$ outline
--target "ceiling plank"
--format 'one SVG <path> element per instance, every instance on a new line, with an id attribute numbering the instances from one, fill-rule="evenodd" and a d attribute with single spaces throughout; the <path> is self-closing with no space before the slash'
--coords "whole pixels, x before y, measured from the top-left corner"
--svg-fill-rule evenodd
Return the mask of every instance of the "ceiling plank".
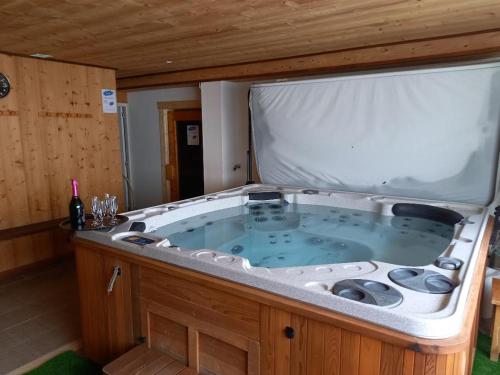
<path id="1" fill-rule="evenodd" d="M 44 53 L 62 61 L 117 68 L 117 77 L 129 77 L 147 74 L 180 71 L 279 59 L 397 43 L 490 30 L 500 26 L 500 1 L 494 0 L 298 0 L 145 0 L 103 2 L 99 0 L 17 0 L 0 2 L 0 33 L 2 41 L 0 50 L 10 53 L 24 55 Z"/>
<path id="2" fill-rule="evenodd" d="M 199 69 L 148 75 L 118 79 L 117 88 L 122 89 L 135 89 L 147 87 L 172 85 L 205 81 L 232 79 L 260 79 L 276 77 L 285 77 L 309 74 L 323 74 L 351 70 L 370 69 L 409 64 L 442 62 L 461 59 L 500 57 L 500 30 L 419 41 L 415 41 L 327 53 L 291 58 Z"/>

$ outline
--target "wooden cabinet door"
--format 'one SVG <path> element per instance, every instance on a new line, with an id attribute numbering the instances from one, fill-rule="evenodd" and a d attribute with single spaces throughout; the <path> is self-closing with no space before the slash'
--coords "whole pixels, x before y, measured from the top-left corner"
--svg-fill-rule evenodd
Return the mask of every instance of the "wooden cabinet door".
<path id="1" fill-rule="evenodd" d="M 345 347 L 341 354 L 341 332 L 340 328 L 267 306 L 261 306 L 261 375 L 309 375 L 358 374 L 359 364 L 354 356 L 359 354 L 359 335 L 345 333 L 342 343 Z"/>
<path id="2" fill-rule="evenodd" d="M 147 338 L 149 346 L 159 350 L 194 369 L 200 374 L 221 375 L 258 375 L 260 366 L 259 319 L 260 306 L 257 302 L 251 301 L 219 289 L 213 289 L 202 284 L 179 278 L 174 275 L 156 271 L 143 267 L 140 273 L 140 288 L 143 331 Z"/>
<path id="3" fill-rule="evenodd" d="M 134 341 L 133 333 L 131 271 L 131 265 L 116 258 L 104 256 L 103 259 L 103 271 L 105 275 L 105 284 L 100 287 L 106 289 L 107 325 L 108 352 L 111 359 L 117 358 L 132 348 Z M 111 287 L 110 283 L 116 268 L 119 270 L 119 274 Z M 110 291 L 107 289 L 113 287 Z"/>
<path id="4" fill-rule="evenodd" d="M 260 347 L 259 342 L 199 320 L 195 317 L 150 303 L 144 303 L 143 308 L 143 316 L 144 332 L 146 332 L 149 347 L 157 349 L 167 354 L 203 375 L 259 375 L 260 359 Z"/>
<path id="5" fill-rule="evenodd" d="M 130 264 L 82 247 L 76 247 L 76 259 L 80 298 L 81 328 L 82 332 L 83 350 L 88 357 L 97 362 L 103 364 L 108 362 L 122 354 L 132 347 L 134 342 L 132 324 Z M 111 291 L 107 290 L 115 267 L 119 267 L 121 273 L 116 278 Z"/>
<path id="6" fill-rule="evenodd" d="M 418 353 L 398 345 L 392 344 L 326 323 L 267 306 L 261 306 L 261 375 L 378 375 L 403 374 L 440 375 L 449 374 L 449 368 L 455 368 L 456 373 L 465 374 L 466 362 L 466 352 L 461 352 L 456 354 L 446 355 Z"/>
<path id="7" fill-rule="evenodd" d="M 75 250 L 76 257 L 77 275 L 79 284 L 81 329 L 83 349 L 86 356 L 99 363 L 105 363 L 108 358 L 107 330 L 108 330 L 106 299 L 107 299 L 105 274 L 102 272 L 104 259 L 99 253 L 79 247 Z"/>

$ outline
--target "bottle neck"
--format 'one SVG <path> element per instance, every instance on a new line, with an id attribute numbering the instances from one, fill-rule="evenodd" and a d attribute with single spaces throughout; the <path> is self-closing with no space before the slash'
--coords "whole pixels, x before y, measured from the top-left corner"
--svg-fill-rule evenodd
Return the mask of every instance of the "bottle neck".
<path id="1" fill-rule="evenodd" d="M 79 193 L 78 195 L 78 183 L 76 179 L 72 179 L 71 184 L 72 182 L 72 191 L 73 197 L 78 197 Z"/>

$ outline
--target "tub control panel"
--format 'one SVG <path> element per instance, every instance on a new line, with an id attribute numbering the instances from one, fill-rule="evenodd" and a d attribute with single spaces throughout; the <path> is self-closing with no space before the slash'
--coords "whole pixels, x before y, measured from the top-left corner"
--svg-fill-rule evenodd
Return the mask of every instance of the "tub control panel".
<path id="1" fill-rule="evenodd" d="M 151 244 L 157 241 L 155 240 L 140 236 L 135 235 L 131 235 L 123 238 L 120 240 L 142 246 Z"/>

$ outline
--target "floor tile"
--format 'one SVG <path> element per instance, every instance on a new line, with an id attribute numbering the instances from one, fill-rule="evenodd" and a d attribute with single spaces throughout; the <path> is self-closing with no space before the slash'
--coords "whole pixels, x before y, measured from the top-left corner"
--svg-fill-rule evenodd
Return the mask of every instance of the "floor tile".
<path id="1" fill-rule="evenodd" d="M 9 281 L 3 280 L 0 284 L 0 374 L 5 374 L 59 348 L 80 338 L 78 297 L 75 270 L 73 262 L 64 262 L 49 267 L 39 272 L 24 275 Z"/>

